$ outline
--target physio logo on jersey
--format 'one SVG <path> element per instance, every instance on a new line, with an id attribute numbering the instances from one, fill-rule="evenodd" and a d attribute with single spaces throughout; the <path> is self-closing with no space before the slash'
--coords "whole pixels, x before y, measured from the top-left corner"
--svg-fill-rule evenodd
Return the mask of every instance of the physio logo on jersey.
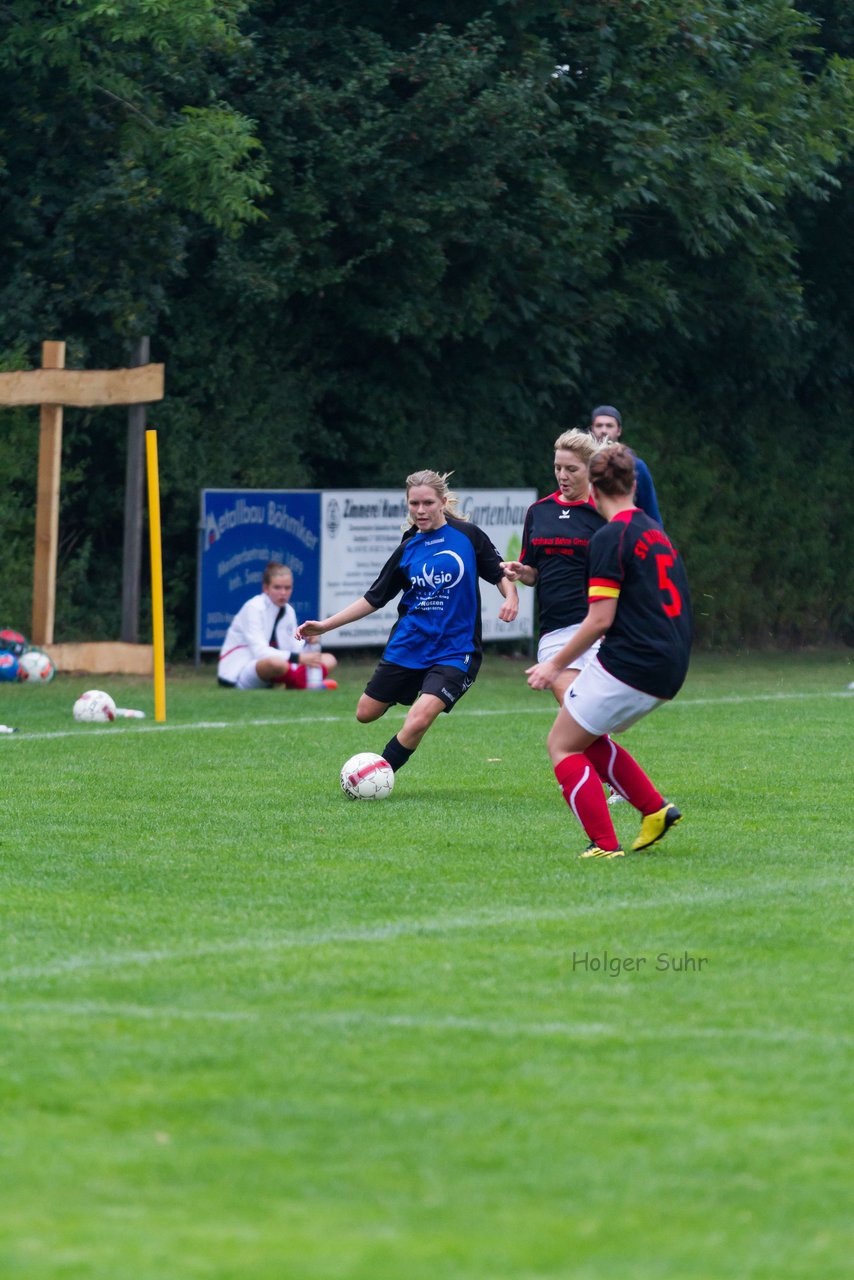
<path id="1" fill-rule="evenodd" d="M 450 589 L 458 584 L 464 576 L 465 568 L 462 559 L 455 552 L 448 550 L 437 552 L 430 562 L 425 561 L 421 568 L 421 572 L 412 574 L 412 582 L 414 586 L 433 591 Z M 438 564 L 440 557 L 450 557 L 451 565 Z"/>

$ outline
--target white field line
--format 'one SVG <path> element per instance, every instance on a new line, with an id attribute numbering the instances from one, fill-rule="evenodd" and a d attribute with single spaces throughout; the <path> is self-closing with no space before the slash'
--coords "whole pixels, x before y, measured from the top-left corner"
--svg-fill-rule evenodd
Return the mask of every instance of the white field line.
<path id="1" fill-rule="evenodd" d="M 204 721 L 175 724 L 142 724 L 135 722 L 119 725 L 89 725 L 67 730 L 4 735 L 0 741 L 5 743 L 41 741 L 74 737 L 93 737 L 105 735 L 122 738 L 127 734 L 220 730 L 250 727 L 287 727 L 291 729 L 304 725 L 327 723 L 350 723 L 354 718 L 350 712 L 346 714 L 293 717 L 258 718 L 228 721 Z M 854 698 L 854 690 L 791 693 L 744 695 L 727 695 L 711 698 L 677 698 L 665 705 L 664 710 L 708 706 L 801 701 L 828 698 Z M 554 715 L 556 703 L 542 700 L 540 705 L 497 709 L 459 708 L 454 717 L 484 717 L 526 715 Z"/>
<path id="2" fill-rule="evenodd" d="M 648 1023 L 631 1026 L 621 1020 L 619 1024 L 574 1022 L 565 1020 L 528 1022 L 511 1019 L 451 1015 L 385 1014 L 367 1010 L 311 1011 L 280 1009 L 275 1012 L 282 1028 L 304 1025 L 369 1032 L 375 1030 L 408 1031 L 443 1036 L 453 1032 L 504 1039 L 599 1039 L 634 1043 L 638 1041 L 745 1040 L 766 1044 L 819 1043 L 826 1049 L 849 1047 L 854 1038 L 846 1033 L 816 1031 L 790 1027 L 751 1027 L 680 1026 L 650 1027 Z M 200 1010 L 91 1001 L 30 1001 L 0 1004 L 0 1016 L 32 1016 L 53 1021 L 104 1018 L 137 1019 L 147 1021 L 194 1021 L 268 1023 L 272 1020 L 268 1010 Z"/>
<path id="3" fill-rule="evenodd" d="M 456 1031 L 511 1038 L 522 1036 L 542 1038 L 556 1037 L 573 1039 L 582 1037 L 609 1038 L 620 1040 L 677 1040 L 697 1038 L 741 1038 L 758 1040 L 763 1042 L 818 1041 L 832 1045 L 850 1044 L 854 1036 L 836 1032 L 818 1033 L 798 1028 L 765 1028 L 674 1027 L 652 1028 L 646 1023 L 628 1028 L 623 1021 L 617 1024 L 554 1021 L 529 1023 L 512 1020 L 452 1015 L 430 1016 L 404 1014 L 385 1014 L 358 1010 L 289 1015 L 289 1020 L 345 1026 L 369 1026 L 373 1024 L 383 1027 L 443 1032 Z"/>
<path id="4" fill-rule="evenodd" d="M 41 1016 L 48 1015 L 65 1017 L 70 1019 L 96 1017 L 116 1017 L 155 1020 L 201 1020 L 235 1022 L 255 1021 L 258 1015 L 252 1011 L 229 1011 L 120 1003 L 93 1001 L 61 1001 L 54 1003 L 47 999 L 0 1003 L 0 1015 L 13 1016 L 17 1014 Z"/>
<path id="5" fill-rule="evenodd" d="M 522 908 L 485 909 L 462 915 L 389 921 L 380 924 L 300 931 L 269 936 L 250 937 L 181 946 L 69 955 L 42 964 L 13 966 L 0 972 L 0 985 L 49 979 L 63 975 L 181 963 L 207 957 L 281 953 L 296 949 L 331 946 L 380 944 L 418 936 L 439 937 L 447 933 L 524 927 L 553 923 L 571 923 L 576 919 L 592 915 L 603 917 L 615 912 L 651 910 L 657 912 L 664 907 L 714 905 L 741 900 L 745 895 L 744 883 L 718 891 L 674 893 L 643 900 L 632 898 L 611 899 L 608 903 L 579 904 L 563 908 Z M 805 891 L 805 885 L 771 884 L 748 890 L 752 898 L 772 898 Z M 810 887 L 839 886 L 839 877 L 809 881 Z"/>

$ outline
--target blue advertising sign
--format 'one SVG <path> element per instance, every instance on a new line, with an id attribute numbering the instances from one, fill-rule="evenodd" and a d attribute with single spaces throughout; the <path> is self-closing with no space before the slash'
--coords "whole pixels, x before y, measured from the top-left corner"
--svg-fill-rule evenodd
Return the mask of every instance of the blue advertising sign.
<path id="1" fill-rule="evenodd" d="M 319 491 L 271 491 L 208 489 L 201 493 L 199 576 L 198 593 L 198 649 L 219 651 L 232 618 L 245 601 L 260 591 L 264 566 L 272 559 L 290 567 L 294 576 L 294 592 L 291 602 L 299 619 L 318 617 L 320 594 L 321 495 Z"/>

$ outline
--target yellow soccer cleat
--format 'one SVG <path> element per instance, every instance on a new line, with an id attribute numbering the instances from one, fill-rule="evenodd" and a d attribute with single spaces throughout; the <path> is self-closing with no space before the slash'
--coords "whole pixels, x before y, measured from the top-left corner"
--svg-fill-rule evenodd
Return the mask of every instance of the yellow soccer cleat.
<path id="1" fill-rule="evenodd" d="M 619 847 L 615 850 L 605 850 L 591 842 L 583 852 L 578 857 L 582 859 L 591 858 L 611 859 L 625 856 L 625 851 Z"/>
<path id="2" fill-rule="evenodd" d="M 661 839 L 670 828 L 682 820 L 682 814 L 674 804 L 668 802 L 663 808 L 642 818 L 640 833 L 632 845 L 632 851 L 638 851 L 646 849 Z"/>

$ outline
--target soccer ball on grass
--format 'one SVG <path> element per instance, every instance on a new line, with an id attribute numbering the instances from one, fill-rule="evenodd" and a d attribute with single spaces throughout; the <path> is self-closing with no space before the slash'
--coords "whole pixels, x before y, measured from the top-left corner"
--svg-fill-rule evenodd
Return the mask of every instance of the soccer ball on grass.
<path id="1" fill-rule="evenodd" d="M 393 789 L 395 777 L 394 771 L 383 757 L 371 752 L 363 752 L 353 756 L 342 766 L 340 778 L 342 790 L 347 797 L 354 800 L 373 800 L 387 798 Z"/>
<path id="2" fill-rule="evenodd" d="M 99 690 L 90 690 L 83 693 L 75 702 L 73 708 L 74 719 L 79 722 L 111 722 L 115 720 L 116 714 L 116 705 L 111 695 Z"/>
<path id="3" fill-rule="evenodd" d="M 19 659 L 19 665 L 18 676 L 19 680 L 37 684 L 44 684 L 49 682 L 54 678 L 56 671 L 55 664 L 48 654 L 35 648 L 31 648 L 24 652 Z"/>

